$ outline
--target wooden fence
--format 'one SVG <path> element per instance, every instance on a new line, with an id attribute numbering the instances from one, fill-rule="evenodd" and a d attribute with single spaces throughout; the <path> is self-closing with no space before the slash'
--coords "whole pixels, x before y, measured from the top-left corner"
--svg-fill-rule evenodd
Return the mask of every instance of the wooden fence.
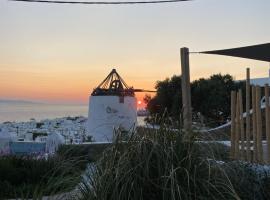
<path id="1" fill-rule="evenodd" d="M 266 84 L 263 88 L 259 86 L 250 85 L 250 70 L 247 68 L 246 84 L 245 113 L 243 110 L 243 94 L 241 90 L 231 92 L 231 157 L 235 159 L 247 161 L 255 163 L 266 164 L 264 163 L 270 164 L 270 119 L 269 96 L 269 86 Z M 263 104 L 261 100 L 264 95 L 265 97 L 265 101 Z"/>

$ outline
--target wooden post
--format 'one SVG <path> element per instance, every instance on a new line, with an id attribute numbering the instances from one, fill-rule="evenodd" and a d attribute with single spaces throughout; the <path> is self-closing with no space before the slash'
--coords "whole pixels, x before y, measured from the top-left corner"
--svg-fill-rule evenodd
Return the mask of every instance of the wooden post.
<path id="1" fill-rule="evenodd" d="M 265 86 L 265 115 L 266 127 L 266 131 L 267 147 L 267 164 L 270 164 L 270 115 L 269 98 L 269 86 L 267 83 Z"/>
<path id="2" fill-rule="evenodd" d="M 181 59 L 181 66 L 182 74 L 181 78 L 182 88 L 182 92 L 183 112 L 183 117 L 184 127 L 185 131 L 190 131 L 192 127 L 192 117 L 191 102 L 191 98 L 190 79 L 189 58 L 189 49 L 185 47 L 180 49 Z"/>
<path id="3" fill-rule="evenodd" d="M 235 158 L 235 126 L 236 110 L 236 93 L 235 91 L 231 91 L 231 153 L 230 151 L 231 155 L 231 158 Z"/>
<path id="4" fill-rule="evenodd" d="M 243 104 L 242 95 L 242 91 L 243 90 L 239 89 L 239 116 L 240 134 L 241 148 L 240 153 L 240 157 L 243 161 L 245 158 L 245 144 L 244 127 L 243 110 Z"/>
<path id="5" fill-rule="evenodd" d="M 257 136 L 256 131 L 257 133 L 256 114 L 257 116 L 256 111 L 256 90 L 255 86 L 252 86 L 252 131 L 253 135 L 252 133 L 253 143 L 253 157 L 252 159 L 255 164 L 257 161 Z"/>
<path id="6" fill-rule="evenodd" d="M 251 162 L 250 142 L 250 70 L 248 67 L 246 70 L 246 153 L 247 161 Z"/>
<path id="7" fill-rule="evenodd" d="M 260 86 L 256 86 L 256 115 L 257 133 L 257 150 L 258 156 L 257 154 L 258 162 L 261 163 L 263 162 L 262 156 L 263 157 L 262 140 L 262 125 L 261 108 L 261 90 Z"/>
<path id="8" fill-rule="evenodd" d="M 239 159 L 239 143 L 240 127 L 240 112 L 239 97 L 239 92 L 237 92 L 236 108 L 236 129 L 235 133 L 236 131 L 235 138 L 235 159 Z"/>

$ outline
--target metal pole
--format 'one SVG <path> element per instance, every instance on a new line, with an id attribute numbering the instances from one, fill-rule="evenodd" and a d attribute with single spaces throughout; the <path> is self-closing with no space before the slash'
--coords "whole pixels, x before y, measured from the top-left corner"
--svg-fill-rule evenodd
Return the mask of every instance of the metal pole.
<path id="1" fill-rule="evenodd" d="M 182 74 L 181 78 L 182 86 L 182 94 L 183 110 L 183 114 L 184 130 L 186 131 L 190 131 L 192 127 L 192 117 L 191 102 L 191 98 L 190 79 L 189 58 L 189 49 L 185 47 L 180 49 L 181 59 L 181 66 Z"/>

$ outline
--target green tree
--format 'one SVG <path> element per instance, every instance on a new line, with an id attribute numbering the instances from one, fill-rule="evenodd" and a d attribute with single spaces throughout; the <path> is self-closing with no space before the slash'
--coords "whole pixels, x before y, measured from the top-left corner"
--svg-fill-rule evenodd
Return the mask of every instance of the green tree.
<path id="1" fill-rule="evenodd" d="M 224 123 L 229 117 L 230 113 L 230 91 L 238 89 L 244 86 L 243 82 L 235 82 L 232 76 L 228 74 L 224 75 L 219 74 L 215 74 L 209 78 L 196 80 L 191 83 L 191 90 L 192 106 L 193 112 L 195 117 L 197 113 L 201 113 L 206 120 L 208 126 L 213 126 Z M 145 97 L 145 101 L 148 109 L 152 115 L 157 115 L 161 116 L 165 111 L 171 117 L 175 120 L 179 120 L 182 109 L 181 86 L 181 77 L 174 75 L 171 79 L 167 78 L 163 81 L 158 81 L 155 87 L 157 91 L 156 95 L 152 99 L 148 96 Z"/>
<path id="2" fill-rule="evenodd" d="M 163 81 L 157 81 L 156 85 L 155 87 L 157 91 L 156 95 L 152 99 L 151 97 L 146 95 L 144 99 L 145 103 L 147 104 L 147 108 L 152 115 L 162 116 L 165 112 L 166 113 L 171 117 L 179 119 L 182 107 L 181 90 L 181 77 L 179 76 L 173 76 L 171 79 L 167 78 Z"/>
<path id="3" fill-rule="evenodd" d="M 216 74 L 207 79 L 200 79 L 195 81 L 191 83 L 192 104 L 193 110 L 200 113 L 207 118 L 208 123 L 215 125 L 224 123 L 228 119 L 230 115 L 230 95 L 231 91 L 243 87 L 242 82 L 235 82 L 232 76 L 228 74 L 224 75 L 218 74 Z"/>

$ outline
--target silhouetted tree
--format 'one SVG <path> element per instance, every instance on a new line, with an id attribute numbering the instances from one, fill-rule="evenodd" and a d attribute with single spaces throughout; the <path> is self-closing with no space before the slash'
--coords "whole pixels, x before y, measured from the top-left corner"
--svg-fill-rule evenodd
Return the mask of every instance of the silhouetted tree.
<path id="1" fill-rule="evenodd" d="M 241 82 L 235 82 L 232 76 L 228 74 L 224 75 L 218 74 L 216 74 L 207 79 L 200 79 L 195 81 L 191 83 L 192 105 L 194 112 L 199 112 L 208 119 L 208 124 L 210 123 L 214 125 L 223 123 L 229 118 L 230 114 L 230 91 L 238 89 L 244 86 Z"/>
<path id="2" fill-rule="evenodd" d="M 197 113 L 202 114 L 207 122 L 206 124 L 212 126 L 223 123 L 229 118 L 230 112 L 230 94 L 231 90 L 235 90 L 244 87 L 243 82 L 235 82 L 232 76 L 228 74 L 224 75 L 219 74 L 215 74 L 209 78 L 196 80 L 191 83 L 191 88 L 192 108 L 195 117 Z M 174 119 L 179 121 L 182 109 L 181 86 L 181 76 L 173 76 L 172 78 L 168 78 L 163 81 L 158 81 L 155 87 L 157 91 L 156 95 L 152 99 L 150 96 L 146 96 L 144 99 L 147 105 L 147 108 L 152 115 L 156 115 L 160 116 L 166 111 L 170 117 Z"/>
<path id="3" fill-rule="evenodd" d="M 163 81 L 157 81 L 156 85 L 155 87 L 157 91 L 156 95 L 152 98 L 149 96 L 145 96 L 144 100 L 147 105 L 147 108 L 151 114 L 157 116 L 161 116 L 165 113 L 169 115 L 169 116 L 179 120 L 182 107 L 181 90 L 181 78 L 180 76 L 173 76 L 172 78 L 168 78 Z"/>

